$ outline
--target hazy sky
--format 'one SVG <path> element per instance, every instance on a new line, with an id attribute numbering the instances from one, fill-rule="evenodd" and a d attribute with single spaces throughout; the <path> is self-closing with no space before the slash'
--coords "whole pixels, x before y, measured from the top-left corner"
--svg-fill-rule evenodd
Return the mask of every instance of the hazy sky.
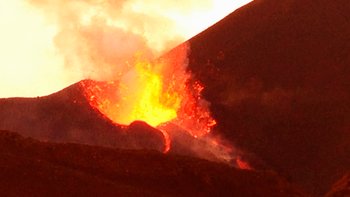
<path id="1" fill-rule="evenodd" d="M 0 23 L 1 27 L 0 46 L 0 97 L 29 96 L 42 96 L 52 93 L 84 78 L 99 78 L 104 74 L 115 70 L 121 62 L 125 61 L 138 51 L 156 56 L 202 31 L 239 7 L 251 1 L 249 0 L 181 0 L 177 1 L 167 0 L 148 0 L 146 4 L 144 0 L 99 1 L 93 0 L 87 1 L 79 0 L 73 1 L 69 0 L 0 0 Z"/>

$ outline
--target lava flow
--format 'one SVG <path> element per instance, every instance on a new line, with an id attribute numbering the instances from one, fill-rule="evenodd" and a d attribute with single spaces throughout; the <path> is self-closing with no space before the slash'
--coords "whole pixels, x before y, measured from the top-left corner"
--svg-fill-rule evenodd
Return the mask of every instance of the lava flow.
<path id="1" fill-rule="evenodd" d="M 191 77 L 191 73 L 187 72 L 189 45 L 183 44 L 169 55 L 159 59 L 155 58 L 205 29 L 235 9 L 251 1 L 247 0 L 228 1 L 222 0 L 196 0 L 183 2 L 179 1 L 148 1 L 134 0 L 130 1 L 120 0 L 112 1 L 106 0 L 78 1 L 62 0 L 14 0 L 0 7 L 1 24 L 7 24 L 4 38 L 6 41 L 0 50 L 8 58 L 1 58 L 0 64 L 6 68 L 1 68 L 0 79 L 5 79 L 12 82 L 19 82 L 28 92 L 27 96 L 36 96 L 52 92 L 54 87 L 65 87 L 69 84 L 88 78 L 92 81 L 83 81 L 81 84 L 89 104 L 117 124 L 128 125 L 134 121 L 141 120 L 162 131 L 165 139 L 166 151 L 169 151 L 171 139 L 175 145 L 175 137 L 179 133 L 184 133 L 194 141 L 202 144 L 200 150 L 208 143 L 208 147 L 217 147 L 213 141 L 205 139 L 216 122 L 210 115 L 209 103 L 201 97 L 201 92 L 204 88 L 202 84 Z M 2 87 L 12 87 L 0 92 L 6 96 L 22 96 L 14 92 L 14 85 L 7 85 L 1 81 Z M 219 155 L 227 155 L 221 146 L 216 149 Z M 35 92 L 41 84 L 51 84 L 44 87 L 40 92 Z M 193 144 L 181 144 L 192 151 Z M 22 70 L 23 75 L 18 75 L 17 70 Z M 26 49 L 20 53 L 18 49 Z M 177 141 L 187 141 L 178 138 Z M 18 66 L 14 70 L 13 65 Z M 33 54 L 28 52 L 37 52 Z"/>
<path id="2" fill-rule="evenodd" d="M 216 124 L 215 120 L 211 118 L 207 102 L 201 96 L 201 92 L 204 88 L 198 81 L 194 81 L 186 70 L 188 47 L 184 45 L 171 57 L 164 58 L 153 62 L 143 59 L 139 55 L 136 59 L 128 68 L 125 72 L 120 75 L 118 79 L 104 83 L 88 83 L 81 82 L 90 104 L 114 122 L 120 124 L 129 124 L 137 119 L 145 122 L 154 127 L 158 127 L 162 131 L 165 138 L 166 152 L 170 149 L 170 139 L 167 132 L 159 126 L 168 123 L 172 123 L 186 131 L 194 137 L 202 136 L 210 132 L 211 128 Z"/>

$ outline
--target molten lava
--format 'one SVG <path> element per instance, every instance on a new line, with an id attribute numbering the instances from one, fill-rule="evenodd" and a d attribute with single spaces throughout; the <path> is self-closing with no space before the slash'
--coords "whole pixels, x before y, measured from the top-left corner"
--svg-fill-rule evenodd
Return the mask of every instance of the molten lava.
<path id="1" fill-rule="evenodd" d="M 92 105 L 115 122 L 122 124 L 129 124 L 136 120 L 141 120 L 146 122 L 152 126 L 156 126 L 160 124 L 176 118 L 177 116 L 177 111 L 180 107 L 181 95 L 176 91 L 172 91 L 172 86 L 165 89 L 162 75 L 155 68 L 163 65 L 154 65 L 149 62 L 144 61 L 140 61 L 135 64 L 135 70 L 130 71 L 125 77 L 129 78 L 125 81 L 112 81 L 108 82 L 110 89 L 112 84 L 115 87 L 114 92 L 105 92 L 107 87 L 100 86 L 98 85 L 88 88 L 87 93 L 89 99 Z"/>
<path id="2" fill-rule="evenodd" d="M 207 102 L 201 98 L 201 92 L 204 88 L 198 81 L 194 81 L 190 78 L 190 74 L 186 72 L 188 47 L 184 46 L 176 52 L 174 56 L 151 62 L 138 57 L 125 73 L 121 74 L 119 78 L 113 81 L 102 83 L 87 83 L 82 82 L 82 86 L 91 105 L 102 113 L 114 122 L 120 124 L 129 124 L 134 121 L 139 120 L 144 121 L 152 126 L 156 127 L 169 122 L 177 125 L 190 133 L 194 137 L 202 136 L 210 132 L 212 126 L 217 123 L 211 118 Z M 165 130 L 159 127 L 166 139 L 166 144 L 169 144 L 169 137 Z"/>
<path id="3" fill-rule="evenodd" d="M 0 3 L 0 24 L 3 28 L 0 38 L 0 97 L 17 96 L 35 96 L 49 94 L 77 81 L 88 78 L 104 82 L 86 81 L 80 83 L 91 106 L 96 109 L 117 124 L 129 124 L 136 120 L 142 120 L 157 128 L 163 133 L 167 151 L 170 147 L 170 132 L 166 130 L 167 126 L 172 125 L 196 138 L 207 135 L 216 123 L 209 113 L 209 103 L 202 99 L 201 92 L 204 88 L 201 83 L 192 78 L 190 73 L 186 71 L 187 64 L 188 46 L 185 45 L 177 51 L 172 51 L 171 55 L 155 61 L 151 60 L 207 28 L 237 8 L 252 0 L 237 0 L 233 1 L 221 0 L 185 0 L 171 1 L 151 0 L 147 1 L 137 0 L 91 0 L 87 1 L 81 0 L 74 1 L 66 0 L 12 0 Z M 141 50 L 143 55 L 138 54 Z"/>
<path id="4" fill-rule="evenodd" d="M 163 65 L 154 64 L 144 61 L 140 61 L 135 64 L 136 77 L 134 82 L 137 87 L 131 87 L 126 84 L 122 84 L 123 88 L 119 91 L 125 96 L 122 98 L 125 105 L 118 105 L 116 106 L 119 113 L 114 114 L 112 118 L 120 123 L 127 124 L 134 120 L 142 120 L 153 126 L 157 126 L 161 123 L 177 118 L 177 111 L 180 106 L 181 96 L 178 91 L 173 91 L 171 86 L 165 89 L 164 84 L 164 78 L 158 70 L 157 67 L 162 67 Z M 125 114 L 119 114 L 126 111 L 122 108 L 127 106 L 130 111 Z"/>

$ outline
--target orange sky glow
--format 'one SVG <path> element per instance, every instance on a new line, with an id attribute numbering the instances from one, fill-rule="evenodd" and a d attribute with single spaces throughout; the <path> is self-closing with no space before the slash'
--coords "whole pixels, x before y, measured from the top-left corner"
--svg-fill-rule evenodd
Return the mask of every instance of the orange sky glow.
<path id="1" fill-rule="evenodd" d="M 103 76 L 110 77 L 111 67 L 127 61 L 129 57 L 140 51 L 151 57 L 155 57 L 190 38 L 212 25 L 239 7 L 250 2 L 252 0 L 202 0 L 170 1 L 150 0 L 146 2 L 141 0 L 117 1 L 100 1 L 92 0 L 86 1 L 78 0 L 74 1 L 60 0 L 49 1 L 45 0 L 0 0 L 0 24 L 1 30 L 0 43 L 0 97 L 31 97 L 48 95 L 82 79 L 89 78 L 100 80 L 104 80 Z M 98 66 L 94 57 L 101 57 L 105 61 L 100 61 Z M 93 38 L 87 42 L 87 38 Z M 62 46 L 67 46 L 63 50 Z"/>

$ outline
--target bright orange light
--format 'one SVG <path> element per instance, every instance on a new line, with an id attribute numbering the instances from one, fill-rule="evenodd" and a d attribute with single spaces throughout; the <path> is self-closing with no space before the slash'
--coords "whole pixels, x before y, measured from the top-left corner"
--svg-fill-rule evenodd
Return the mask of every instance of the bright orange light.
<path id="1" fill-rule="evenodd" d="M 169 121 L 177 117 L 177 111 L 180 106 L 180 95 L 176 92 L 171 92 L 168 90 L 163 90 L 163 81 L 162 76 L 155 71 L 152 64 L 145 62 L 137 62 L 136 65 L 136 69 L 139 74 L 138 83 L 140 90 L 134 94 L 129 95 L 132 97 L 132 102 L 135 102 L 134 108 L 130 114 L 130 118 L 128 122 L 135 120 L 143 120 L 153 126 L 156 126 L 163 122 Z"/>
<path id="2" fill-rule="evenodd" d="M 203 86 L 197 81 L 191 82 L 190 74 L 186 71 L 188 46 L 184 46 L 173 53 L 173 56 L 155 62 L 151 62 L 138 58 L 129 69 L 114 81 L 110 81 L 109 83 L 83 82 L 82 85 L 89 100 L 91 105 L 100 111 L 116 123 L 127 125 L 136 120 L 141 120 L 146 122 L 152 126 L 156 127 L 164 123 L 171 122 L 181 127 L 195 137 L 207 134 L 216 123 L 210 116 L 209 107 L 208 103 L 200 97 Z"/>
<path id="3" fill-rule="evenodd" d="M 146 0 L 73 0 L 9 0 L 5 2 L 0 1 L 0 97 L 21 96 L 37 96 L 51 93 L 65 87 L 69 84 L 87 78 L 104 82 L 86 81 L 81 83 L 90 104 L 117 124 L 128 124 L 136 120 L 142 120 L 159 129 L 163 133 L 166 147 L 165 152 L 169 151 L 171 139 L 166 130 L 162 129 L 165 124 L 170 122 L 183 129 L 196 138 L 203 136 L 209 133 L 216 122 L 210 115 L 208 102 L 201 98 L 201 92 L 204 88 L 198 81 L 194 81 L 186 70 L 188 45 L 176 52 L 172 52 L 173 56 L 164 58 L 158 61 L 152 61 L 161 55 L 165 51 L 178 45 L 213 24 L 239 7 L 252 0 Z M 143 55 L 135 57 L 141 51 Z"/>
<path id="4" fill-rule="evenodd" d="M 94 0 L 88 1 L 79 0 L 75 1 L 65 0 L 10 0 L 8 1 L 0 1 L 0 24 L 1 28 L 0 41 L 0 97 L 23 96 L 33 96 L 46 95 L 63 88 L 82 79 L 89 78 L 100 80 L 113 80 L 118 73 L 122 72 L 124 63 L 130 60 L 138 50 L 142 50 L 145 55 L 152 58 L 188 39 L 211 25 L 240 6 L 252 0 L 237 0 L 233 1 L 221 0 L 180 0 L 176 1 L 166 0 L 120 0 L 112 1 L 104 0 L 98 1 Z"/>
<path id="5" fill-rule="evenodd" d="M 139 61 L 135 63 L 135 70 L 131 70 L 132 74 L 124 77 L 131 77 L 126 79 L 120 83 L 119 88 L 115 90 L 115 94 L 119 94 L 119 101 L 114 103 L 108 102 L 107 106 L 102 106 L 102 112 L 108 115 L 109 118 L 118 123 L 123 124 L 129 124 L 136 120 L 142 120 L 153 126 L 157 126 L 161 123 L 177 118 L 177 111 L 180 107 L 181 95 L 177 92 L 171 92 L 172 87 L 164 88 L 163 77 L 157 68 L 164 65 L 159 64 L 155 64 L 145 61 Z"/>

